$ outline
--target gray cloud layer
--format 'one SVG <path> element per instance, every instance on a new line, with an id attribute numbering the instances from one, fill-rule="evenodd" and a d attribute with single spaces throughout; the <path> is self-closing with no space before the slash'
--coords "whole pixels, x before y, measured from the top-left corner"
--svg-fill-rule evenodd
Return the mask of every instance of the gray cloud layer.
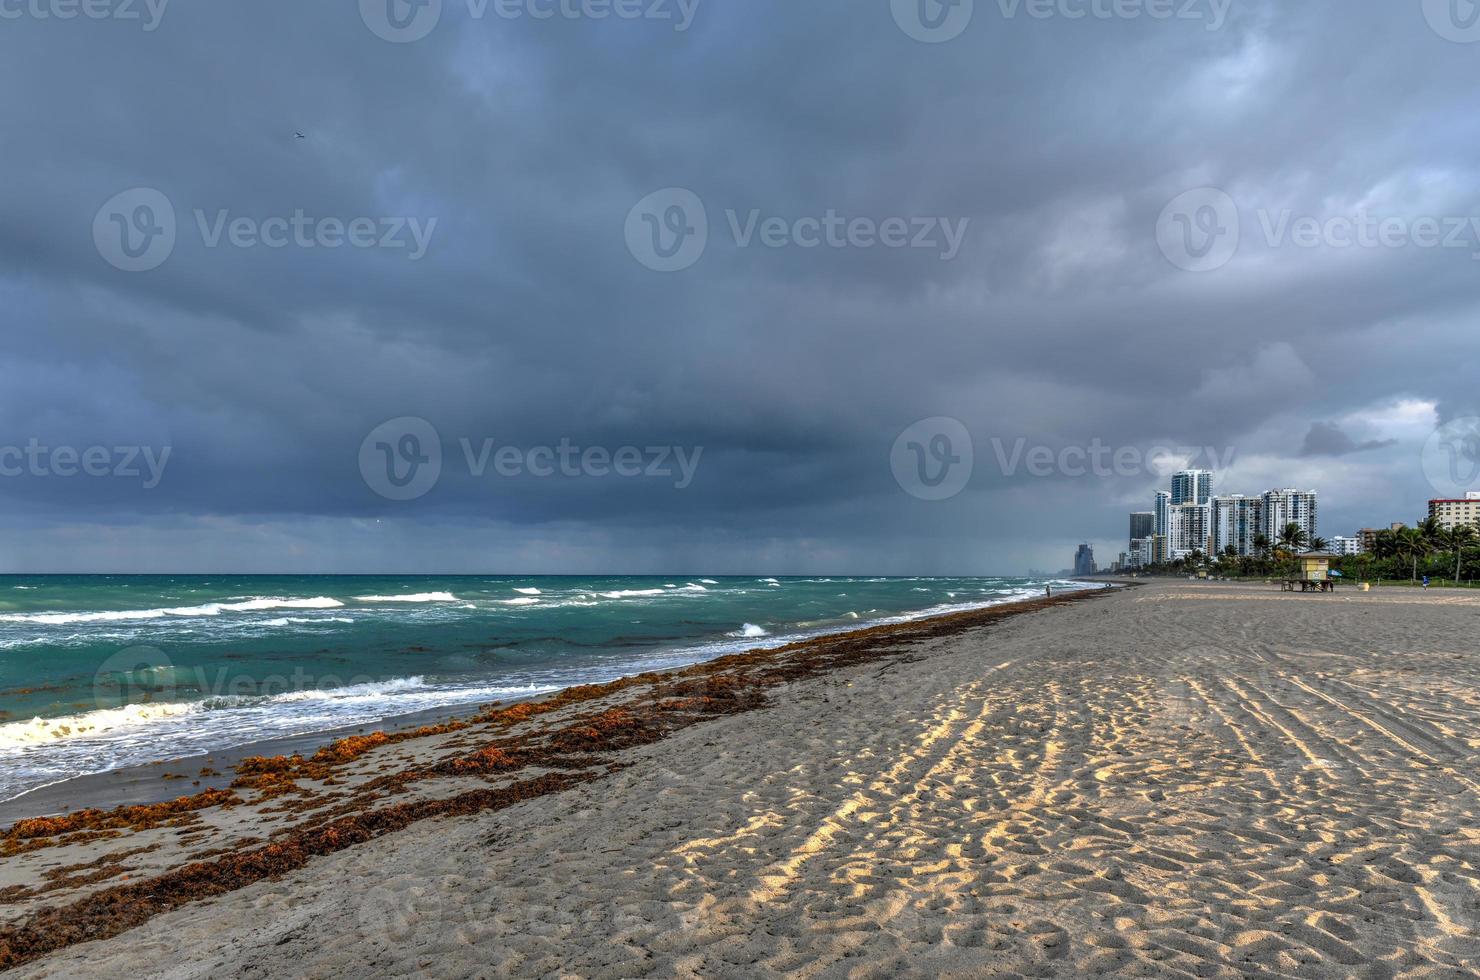
<path id="1" fill-rule="evenodd" d="M 1421 461 L 1435 424 L 1474 413 L 1476 238 L 1456 249 L 1403 242 L 1343 247 L 1328 235 L 1331 217 L 1466 219 L 1477 211 L 1474 65 L 1480 46 L 1441 38 L 1416 4 L 1234 2 L 1216 31 L 1211 3 L 1194 19 L 1036 18 L 984 0 L 956 39 L 925 45 L 900 30 L 888 1 L 702 2 L 685 32 L 662 20 L 470 16 L 465 0 L 446 0 L 436 29 L 412 44 L 382 41 L 351 4 L 168 4 L 152 32 L 136 21 L 22 17 L 0 20 L 1 131 L 0 288 L 7 345 L 0 367 L 0 445 L 172 447 L 158 487 L 122 477 L 0 477 L 1 569 L 190 568 L 983 572 L 1063 566 L 1081 537 L 1117 551 L 1127 509 L 1144 509 L 1161 473 L 1004 474 L 992 440 L 1050 447 L 1207 447 L 1235 454 L 1223 488 L 1255 493 L 1276 484 L 1320 487 L 1325 534 L 1419 515 L 1432 491 Z M 457 441 L 479 444 L 703 447 L 694 480 L 472 476 Z M 960 249 L 737 245 L 725 212 L 746 215 L 966 221 Z M 221 211 L 229 217 L 435 218 L 425 258 L 401 249 L 207 246 Z M 1224 189 L 1237 204 L 1243 240 L 1233 261 L 1209 273 L 1179 270 L 1158 248 L 1157 220 L 1173 197 L 1203 185 Z M 891 446 L 911 423 L 938 415 L 961 420 L 973 438 L 976 466 L 963 493 L 937 503 L 904 493 L 891 470 Z M 431 421 L 446 450 L 441 481 L 416 501 L 390 502 L 366 484 L 357 457 L 370 430 L 403 415 Z M 623 227 L 638 200 L 669 186 L 689 189 L 705 203 L 711 236 L 701 260 L 678 273 L 653 272 L 633 257 Z M 135 186 L 163 192 L 179 216 L 176 247 L 156 270 L 125 273 L 103 259 L 91 230 L 103 202 Z M 1284 217 L 1321 219 L 1321 241 L 1299 244 Z"/>

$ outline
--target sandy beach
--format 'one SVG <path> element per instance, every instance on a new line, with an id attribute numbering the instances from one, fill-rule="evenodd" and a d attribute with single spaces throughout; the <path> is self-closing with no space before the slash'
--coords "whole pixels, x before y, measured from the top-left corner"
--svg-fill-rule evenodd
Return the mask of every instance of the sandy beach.
<path id="1" fill-rule="evenodd" d="M 482 715 L 467 725 L 242 769 L 230 788 L 166 811 L 124 811 L 14 828 L 0 840 L 0 959 L 17 976 L 734 976 L 1135 976 L 1460 977 L 1480 972 L 1480 657 L 1474 642 L 1480 595 L 1396 589 L 1309 597 L 1259 585 L 1163 582 L 886 628 L 723 661 Z"/>

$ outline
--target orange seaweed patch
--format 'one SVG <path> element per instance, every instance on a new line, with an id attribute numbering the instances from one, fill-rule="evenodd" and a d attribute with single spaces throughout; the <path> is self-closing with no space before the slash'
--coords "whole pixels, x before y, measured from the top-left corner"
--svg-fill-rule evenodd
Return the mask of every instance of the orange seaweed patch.
<path id="1" fill-rule="evenodd" d="M 236 794 L 226 790 L 207 790 L 202 793 L 159 804 L 120 807 L 112 810 L 88 809 L 64 816 L 25 819 L 17 822 L 0 839 L 0 855 L 6 856 L 32 849 L 32 844 L 42 839 L 87 832 L 122 830 L 147 830 L 196 811 L 215 806 L 229 806 L 242 802 Z"/>
<path id="2" fill-rule="evenodd" d="M 511 753 L 499 748 L 490 746 L 466 756 L 448 761 L 434 770 L 437 774 L 465 775 L 501 773 L 520 768 L 527 764 L 525 758 Z"/>
<path id="3" fill-rule="evenodd" d="M 325 826 L 299 831 L 269 845 L 205 862 L 197 862 L 140 882 L 113 886 L 63 907 L 43 909 L 20 925 L 0 930 L 0 970 L 9 969 L 75 943 L 108 938 L 164 912 L 205 897 L 222 894 L 302 868 L 311 857 L 329 854 L 435 816 L 456 816 L 503 808 L 515 803 L 564 790 L 590 778 L 579 775 L 551 774 L 502 788 L 474 790 L 449 799 L 405 803 L 335 821 Z"/>

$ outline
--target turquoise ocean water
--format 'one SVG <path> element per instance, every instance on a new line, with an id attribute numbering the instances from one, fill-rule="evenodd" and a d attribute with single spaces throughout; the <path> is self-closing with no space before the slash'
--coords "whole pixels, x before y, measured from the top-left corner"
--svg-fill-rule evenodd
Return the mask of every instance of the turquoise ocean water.
<path id="1" fill-rule="evenodd" d="M 0 800 L 74 776 L 234 747 L 261 740 L 373 723 L 395 715 L 524 697 L 826 633 L 1041 595 L 1045 581 L 1021 578 L 145 576 L 0 576 Z"/>

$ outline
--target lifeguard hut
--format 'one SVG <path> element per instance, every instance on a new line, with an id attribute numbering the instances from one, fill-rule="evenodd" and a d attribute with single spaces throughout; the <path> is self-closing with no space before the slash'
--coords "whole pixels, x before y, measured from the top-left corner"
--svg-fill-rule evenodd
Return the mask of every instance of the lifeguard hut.
<path id="1" fill-rule="evenodd" d="M 1284 581 L 1283 586 L 1285 591 L 1295 591 L 1297 584 L 1301 592 L 1326 592 L 1335 590 L 1335 580 L 1332 576 L 1330 568 L 1331 560 L 1337 556 L 1329 553 L 1318 552 L 1295 555 L 1296 568 L 1295 577 Z"/>

